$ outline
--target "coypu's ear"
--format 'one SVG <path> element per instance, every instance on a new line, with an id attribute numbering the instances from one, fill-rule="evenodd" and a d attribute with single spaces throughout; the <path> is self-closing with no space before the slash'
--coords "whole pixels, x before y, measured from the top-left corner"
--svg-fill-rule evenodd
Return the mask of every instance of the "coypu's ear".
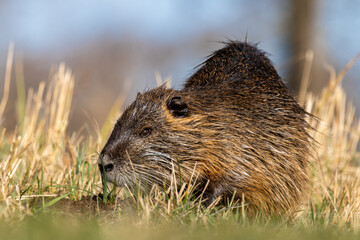
<path id="1" fill-rule="evenodd" d="M 180 98 L 182 97 L 176 96 L 172 98 L 171 98 L 167 104 L 167 108 L 171 111 L 175 118 L 176 117 L 184 117 L 188 115 L 188 107 L 186 103 Z"/>

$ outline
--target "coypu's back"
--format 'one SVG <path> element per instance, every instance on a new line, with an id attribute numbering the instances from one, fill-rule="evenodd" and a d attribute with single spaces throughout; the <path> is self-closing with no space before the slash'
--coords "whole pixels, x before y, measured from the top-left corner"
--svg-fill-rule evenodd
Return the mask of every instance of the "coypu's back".
<path id="1" fill-rule="evenodd" d="M 186 83 L 184 89 L 176 90 L 159 87 L 138 95 L 134 103 L 129 106 L 116 124 L 114 129 L 99 158 L 100 169 L 107 177 L 109 181 L 122 185 L 134 185 L 140 177 L 148 182 L 162 186 L 171 182 L 174 175 L 187 182 L 195 175 L 201 186 L 206 186 L 205 195 L 211 203 L 216 197 L 243 199 L 249 204 L 248 208 L 251 213 L 262 209 L 269 214 L 286 212 L 295 209 L 307 195 L 309 181 L 307 171 L 307 167 L 311 154 L 310 138 L 307 132 L 308 125 L 305 120 L 306 113 L 293 99 L 266 55 L 254 46 L 245 42 L 230 42 L 227 46 L 215 52 L 208 59 Z"/>
<path id="2" fill-rule="evenodd" d="M 246 42 L 238 42 L 234 41 L 229 43 L 223 48 L 213 53 L 188 80 L 184 87 L 184 91 L 188 91 L 195 95 L 202 95 L 199 100 L 204 102 L 217 98 L 219 105 L 211 111 L 210 115 L 218 115 L 222 122 L 230 125 L 234 134 L 238 136 L 239 146 L 232 148 L 233 159 L 227 159 L 228 165 L 232 165 L 235 158 L 247 170 L 245 177 L 235 169 L 226 169 L 239 177 L 246 181 L 246 187 L 233 182 L 233 186 L 237 185 L 238 197 L 245 193 L 245 199 L 258 209 L 262 206 L 268 213 L 284 212 L 297 206 L 307 195 L 309 181 L 307 173 L 307 165 L 312 156 L 311 138 L 306 131 L 309 127 L 305 119 L 307 113 L 292 97 L 265 53 L 253 45 Z M 234 176 L 230 176 L 226 182 L 231 182 Z M 226 186 L 220 191 L 227 192 Z M 216 123 L 213 127 L 217 129 Z"/>
<path id="3" fill-rule="evenodd" d="M 231 83 L 241 83 L 244 85 L 254 85 L 259 84 L 264 80 L 268 86 L 274 84 L 284 86 L 279 76 L 264 52 L 260 50 L 255 46 L 245 42 L 232 41 L 223 48 L 210 55 L 206 61 L 200 65 L 195 73 L 187 81 L 184 88 L 192 88 L 208 86 L 217 87 L 224 84 Z"/>

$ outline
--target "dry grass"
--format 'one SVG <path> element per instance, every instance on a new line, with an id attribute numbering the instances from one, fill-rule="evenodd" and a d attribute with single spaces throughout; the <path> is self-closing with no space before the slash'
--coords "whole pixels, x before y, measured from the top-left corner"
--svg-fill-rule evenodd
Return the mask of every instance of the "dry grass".
<path id="1" fill-rule="evenodd" d="M 37 89 L 29 89 L 27 96 L 18 96 L 18 124 L 16 129 L 7 130 L 0 126 L 0 219 L 4 221 L 15 221 L 29 215 L 35 215 L 42 209 L 58 203 L 62 199 L 77 200 L 86 199 L 102 191 L 100 177 L 97 171 L 96 162 L 97 154 L 112 128 L 104 127 L 101 131 L 96 124 L 91 124 L 98 137 L 94 138 L 80 130 L 69 135 L 67 129 L 74 85 L 74 79 L 70 70 L 61 65 L 48 84 L 41 82 Z M 352 61 L 342 73 L 336 75 L 334 69 L 330 68 L 331 78 L 320 96 L 305 93 L 308 82 L 309 63 L 305 72 L 304 83 L 300 95 L 307 110 L 321 120 L 309 122 L 316 129 L 311 133 L 317 142 L 318 150 L 318 160 L 312 163 L 312 191 L 309 201 L 291 222 L 297 226 L 304 226 L 308 228 L 315 226 L 336 226 L 342 229 L 360 230 L 360 161 L 359 150 L 360 122 L 355 119 L 355 108 L 347 100 L 341 82 Z M 172 187 L 166 190 L 153 188 L 149 195 L 144 196 L 141 192 L 121 190 L 122 200 L 112 199 L 110 219 L 118 221 L 128 221 L 137 226 L 148 226 L 154 224 L 166 225 L 168 223 L 183 225 L 200 224 L 207 227 L 227 222 L 249 224 L 242 207 L 233 203 L 221 207 L 213 205 L 205 208 L 198 202 L 191 198 L 192 189 L 184 186 L 179 191 Z M 0 124 L 6 116 L 3 115 L 9 94 L 10 78 L 13 50 L 10 48 L 5 79 L 4 94 L 0 104 Z M 124 101 L 119 97 L 107 119 L 113 119 L 120 114 L 117 110 Z M 275 220 L 282 226 L 290 220 L 285 218 Z M 39 199 L 43 202 L 40 206 L 33 203 L 33 199 Z M 96 213 L 101 211 L 101 207 L 97 201 Z M 17 88 L 23 88 L 19 79 Z M 312 61 L 312 56 L 308 54 L 309 61 Z M 124 206 L 131 205 L 130 211 Z"/>

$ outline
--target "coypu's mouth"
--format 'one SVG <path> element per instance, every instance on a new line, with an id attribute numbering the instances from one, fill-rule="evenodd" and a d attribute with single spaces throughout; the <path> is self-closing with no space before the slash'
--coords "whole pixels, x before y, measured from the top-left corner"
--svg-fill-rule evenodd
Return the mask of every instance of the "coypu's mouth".
<path id="1" fill-rule="evenodd" d="M 105 182 L 114 184 L 118 187 L 128 187 L 132 188 L 132 187 L 137 185 L 140 180 L 141 176 L 137 173 L 128 169 L 122 169 L 120 170 L 116 168 L 113 164 L 108 164 L 104 166 L 105 165 L 98 164 L 100 170 L 102 181 Z"/>

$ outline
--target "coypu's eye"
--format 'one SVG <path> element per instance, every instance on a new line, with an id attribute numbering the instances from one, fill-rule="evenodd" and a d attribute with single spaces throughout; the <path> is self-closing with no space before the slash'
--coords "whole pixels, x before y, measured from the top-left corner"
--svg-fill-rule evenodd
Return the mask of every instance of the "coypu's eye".
<path id="1" fill-rule="evenodd" d="M 143 138 L 144 137 L 146 137 L 150 135 L 152 130 L 151 128 L 147 127 L 145 128 L 140 132 L 139 136 Z"/>

